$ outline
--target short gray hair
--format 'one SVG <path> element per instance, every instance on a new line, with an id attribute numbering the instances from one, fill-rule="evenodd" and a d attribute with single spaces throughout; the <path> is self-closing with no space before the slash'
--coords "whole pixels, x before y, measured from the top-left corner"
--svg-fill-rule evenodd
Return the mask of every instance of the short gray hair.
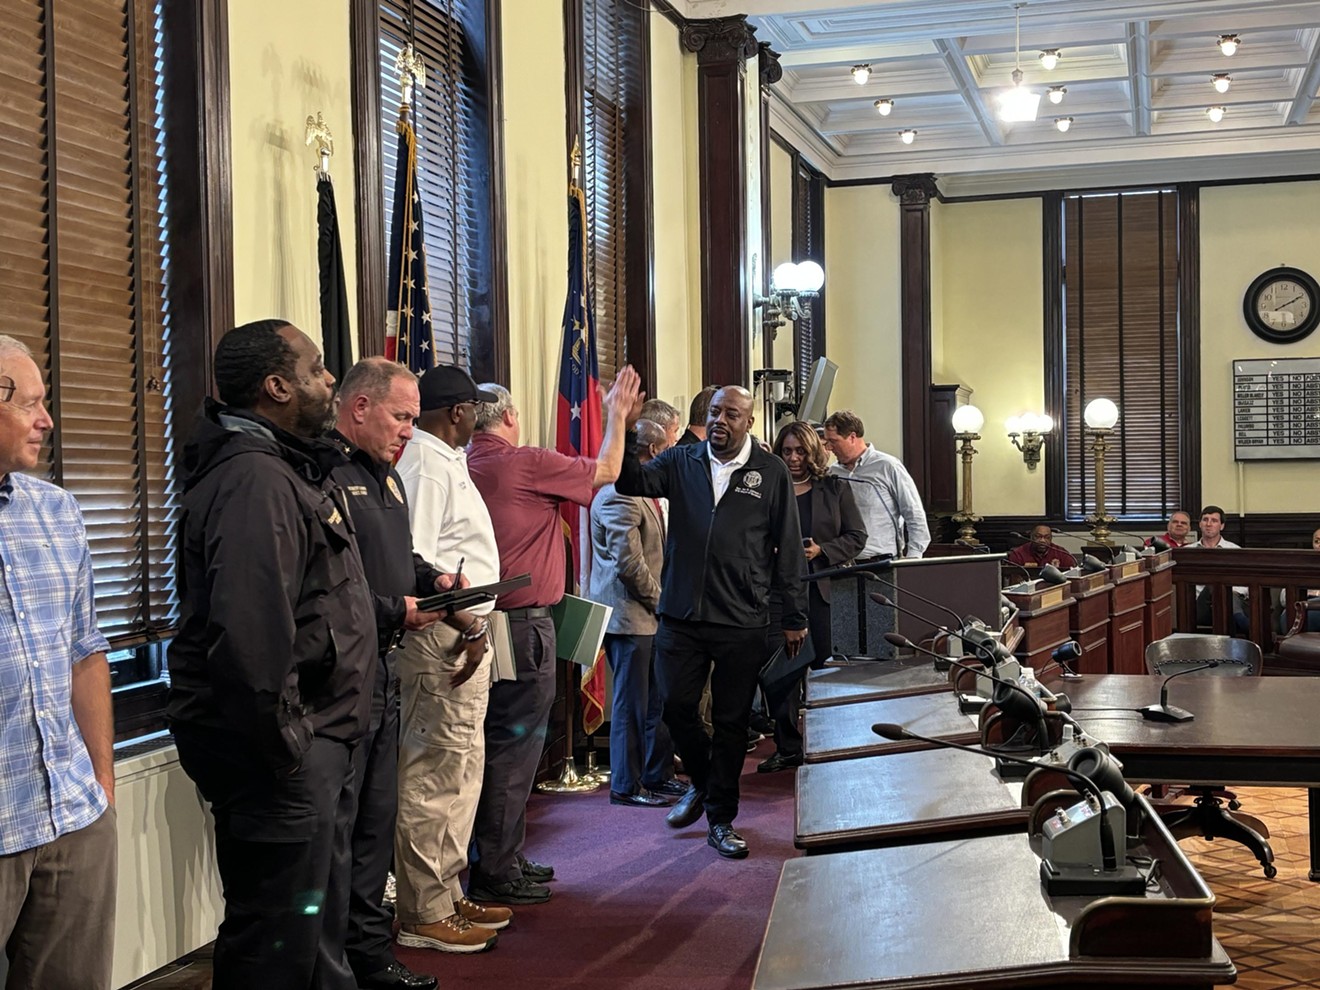
<path id="1" fill-rule="evenodd" d="M 374 403 L 384 402 L 395 380 L 403 377 L 417 383 L 417 376 L 404 365 L 380 356 L 362 358 L 346 372 L 339 388 L 341 399 L 347 400 L 359 395 L 364 395 Z"/>
<path id="2" fill-rule="evenodd" d="M 487 432 L 501 422 L 505 413 L 514 407 L 510 392 L 502 386 L 494 383 L 483 383 L 478 386 L 479 390 L 495 393 L 499 397 L 496 402 L 486 403 L 477 403 L 475 407 L 475 429 L 480 432 Z"/>
<path id="3" fill-rule="evenodd" d="M 666 430 L 679 425 L 681 414 L 677 408 L 661 399 L 653 398 L 648 400 L 643 405 L 640 413 L 642 420 L 648 420 L 659 425 Z"/>
<path id="4" fill-rule="evenodd" d="M 0 359 L 11 353 L 16 353 L 28 358 L 32 358 L 32 353 L 29 347 L 25 343 L 18 339 L 9 335 L 0 334 Z"/>
<path id="5" fill-rule="evenodd" d="M 667 432 L 664 426 L 652 420 L 646 419 L 640 419 L 636 425 L 639 446 L 644 447 L 663 445 L 667 439 Z"/>

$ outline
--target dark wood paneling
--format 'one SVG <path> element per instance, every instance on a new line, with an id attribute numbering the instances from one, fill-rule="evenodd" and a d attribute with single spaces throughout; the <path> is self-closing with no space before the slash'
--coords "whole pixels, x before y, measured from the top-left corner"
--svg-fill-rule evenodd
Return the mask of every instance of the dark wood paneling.
<path id="1" fill-rule="evenodd" d="M 1200 266 L 1199 186 L 1185 185 L 1179 188 L 1178 261 L 1178 308 L 1179 412 L 1178 417 L 1180 442 L 1179 461 L 1182 506 L 1193 513 L 1201 504 L 1201 431 Z"/>
<path id="2" fill-rule="evenodd" d="M 755 34 L 743 15 L 733 17 L 689 20 L 680 32 L 685 49 L 697 54 L 701 246 L 701 289 L 703 380 L 721 385 L 732 384 L 750 385 L 747 296 L 746 285 L 748 263 L 746 158 L 744 152 L 748 122 L 745 109 L 746 61 L 759 53 Z"/>
<path id="3" fill-rule="evenodd" d="M 895 177 L 892 192 L 900 198 L 901 370 L 901 402 L 903 418 L 903 460 L 923 500 L 930 498 L 930 443 L 928 390 L 931 378 L 930 202 L 937 194 L 934 175 L 920 174 Z"/>
<path id="4" fill-rule="evenodd" d="M 1320 514 L 1304 513 L 1268 513 L 1243 515 L 1230 513 L 1226 516 L 1223 534 L 1226 539 L 1248 548 L 1277 549 L 1310 549 L 1312 532 L 1320 526 Z M 1051 525 L 1055 531 L 1073 535 L 1090 536 L 1082 522 L 1069 522 L 1054 514 L 1044 516 L 1001 515 L 984 517 L 977 525 L 977 537 L 994 552 L 1004 552 L 1024 542 L 1009 535 L 1011 531 L 1029 533 L 1032 526 L 1043 523 Z M 932 532 L 937 542 L 952 542 L 956 537 L 956 526 L 944 518 L 933 521 Z M 1158 521 L 1127 524 L 1127 528 L 1141 532 L 1164 528 Z M 1116 541 L 1134 543 L 1131 538 L 1116 534 Z M 1197 518 L 1198 509 L 1192 509 L 1193 519 Z"/>
<path id="5" fill-rule="evenodd" d="M 358 271 L 357 285 L 359 353 L 363 355 L 384 354 L 386 298 L 385 281 L 382 151 L 380 133 L 381 105 L 379 79 L 379 17 L 377 0 L 352 0 L 350 11 L 352 114 L 355 146 L 354 165 L 354 183 L 357 211 L 356 259 Z"/>
<path id="6" fill-rule="evenodd" d="M 504 154 L 504 118 L 502 94 L 502 0 L 486 0 L 487 103 L 490 115 L 489 128 L 491 175 L 490 180 L 490 212 L 492 253 L 490 279 L 491 307 L 491 338 L 486 349 L 473 348 L 471 373 L 479 381 L 491 381 L 510 386 L 510 350 L 508 304 L 508 239 Z"/>
<path id="7" fill-rule="evenodd" d="M 585 131 L 584 60 L 583 18 L 584 14 L 582 0 L 563 0 L 563 11 L 565 46 L 566 148 L 571 151 L 577 145 L 585 157 L 582 139 Z M 568 182 L 580 184 L 585 180 L 580 176 L 573 175 L 571 159 L 566 176 Z"/>
<path id="8" fill-rule="evenodd" d="M 188 437 L 204 396 L 211 392 L 212 355 L 220 337 L 234 324 L 234 308 L 230 104 L 227 0 L 166 0 L 163 11 L 164 29 L 171 42 L 165 46 L 164 77 L 165 165 L 170 183 L 170 206 L 167 217 L 171 257 L 169 284 L 171 319 L 176 331 L 171 338 L 171 383 L 175 436 Z"/>
<path id="9" fill-rule="evenodd" d="M 635 21 L 640 40 L 637 64 L 629 68 L 637 74 L 639 85 L 625 88 L 625 183 L 627 187 L 628 219 L 625 253 L 628 308 L 626 348 L 629 362 L 640 373 L 643 389 L 653 396 L 657 394 L 656 345 L 652 130 L 651 125 L 650 46 L 649 15 L 640 7 L 624 4 L 622 10 Z"/>
<path id="10" fill-rule="evenodd" d="M 769 111 L 770 85 L 782 78 L 782 69 L 779 63 L 779 55 L 770 49 L 769 43 L 761 42 L 758 49 L 759 91 L 759 140 L 762 243 L 759 247 L 760 261 L 758 268 L 759 278 L 754 290 L 761 296 L 768 296 L 772 266 L 772 225 L 770 147 L 772 133 L 769 123 Z M 762 368 L 774 367 L 774 342 L 777 330 L 762 327 Z"/>
<path id="11" fill-rule="evenodd" d="M 952 416 L 961 398 L 965 400 L 971 395 L 965 386 L 955 384 L 939 385 L 932 384 L 929 388 L 931 442 L 929 495 L 924 506 L 928 513 L 941 514 L 955 513 L 960 510 L 957 471 L 958 443 L 954 438 Z"/>
<path id="12" fill-rule="evenodd" d="M 1062 517 L 1064 510 L 1065 494 L 1064 433 L 1062 425 L 1066 408 L 1064 338 L 1064 270 L 1063 265 L 1062 194 L 1053 191 L 1042 198 L 1044 366 L 1045 412 L 1053 418 L 1057 428 L 1045 439 L 1044 458 L 1046 513 L 1053 517 Z"/>

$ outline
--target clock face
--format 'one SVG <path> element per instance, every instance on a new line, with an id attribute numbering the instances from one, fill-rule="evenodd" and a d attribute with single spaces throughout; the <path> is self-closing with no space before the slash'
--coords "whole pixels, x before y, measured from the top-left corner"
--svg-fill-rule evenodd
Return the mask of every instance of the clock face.
<path id="1" fill-rule="evenodd" d="M 1320 321 L 1320 284 L 1307 273 L 1299 269 L 1280 267 L 1266 272 L 1255 279 L 1245 294 L 1243 310 L 1247 324 L 1257 336 L 1274 343 L 1292 343 L 1309 335 Z"/>

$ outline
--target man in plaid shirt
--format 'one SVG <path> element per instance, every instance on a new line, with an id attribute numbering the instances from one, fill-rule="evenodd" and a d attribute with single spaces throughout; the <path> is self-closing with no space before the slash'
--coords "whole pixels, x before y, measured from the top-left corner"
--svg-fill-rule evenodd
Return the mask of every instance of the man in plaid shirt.
<path id="1" fill-rule="evenodd" d="M 55 486 L 22 473 L 37 467 L 43 440 L 54 424 L 45 407 L 43 378 L 24 343 L 0 334 L 0 935 L 10 962 L 8 986 L 63 990 L 106 990 L 110 987 L 117 864 L 116 820 L 114 812 L 113 721 L 106 639 L 98 631 L 94 607 L 91 563 L 82 516 L 72 496 Z"/>

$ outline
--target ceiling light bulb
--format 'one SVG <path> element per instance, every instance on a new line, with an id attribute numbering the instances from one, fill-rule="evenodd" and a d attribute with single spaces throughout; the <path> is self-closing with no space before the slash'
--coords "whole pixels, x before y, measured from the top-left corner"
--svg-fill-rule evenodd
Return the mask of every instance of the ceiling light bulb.
<path id="1" fill-rule="evenodd" d="M 871 73 L 871 66 L 867 63 L 853 66 L 851 72 L 855 82 L 859 85 L 865 85 L 869 80 Z"/>
<path id="2" fill-rule="evenodd" d="M 1060 132 L 1067 132 L 1069 129 L 1073 121 L 1073 117 L 1070 116 L 1066 117 L 1056 118 L 1055 125 Z"/>
<path id="3" fill-rule="evenodd" d="M 1229 74 L 1215 74 L 1212 78 L 1212 85 L 1217 92 L 1223 94 L 1228 92 L 1231 84 L 1232 78 Z"/>
<path id="4" fill-rule="evenodd" d="M 1060 59 L 1060 50 L 1056 49 L 1042 51 L 1038 57 L 1044 69 L 1050 71 L 1055 69 Z"/>
<path id="5" fill-rule="evenodd" d="M 1212 106 L 1205 111 L 1210 120 L 1215 123 L 1219 123 L 1223 118 L 1227 109 L 1222 106 Z"/>
<path id="6" fill-rule="evenodd" d="M 1064 97 L 1067 92 L 1067 88 L 1062 86 L 1051 87 L 1048 91 L 1048 98 L 1051 103 L 1057 105 L 1061 103 Z"/>
<path id="7" fill-rule="evenodd" d="M 881 99 L 874 102 L 875 108 L 881 116 L 887 116 L 892 112 L 894 105 L 894 101 L 887 99 Z"/>
<path id="8" fill-rule="evenodd" d="M 1224 56 L 1233 56 L 1241 43 L 1237 34 L 1227 34 L 1219 37 L 1217 44 Z"/>
<path id="9" fill-rule="evenodd" d="M 905 144 L 911 144 L 914 142 L 917 132 L 911 129 L 900 131 L 900 140 Z"/>

